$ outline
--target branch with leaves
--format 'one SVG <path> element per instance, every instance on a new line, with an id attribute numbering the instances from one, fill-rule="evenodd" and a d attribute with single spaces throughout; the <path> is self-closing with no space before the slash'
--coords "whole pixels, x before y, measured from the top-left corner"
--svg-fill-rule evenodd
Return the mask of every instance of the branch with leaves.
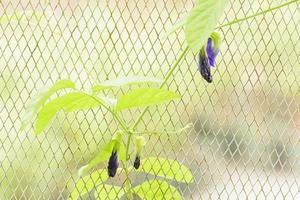
<path id="1" fill-rule="evenodd" d="M 146 141 L 136 128 L 151 105 L 157 105 L 162 103 L 179 99 L 181 95 L 163 88 L 172 76 L 184 57 L 190 49 L 199 55 L 199 61 L 198 66 L 202 76 L 209 82 L 213 81 L 210 72 L 210 68 L 215 65 L 215 59 L 219 51 L 221 38 L 218 33 L 213 32 L 221 15 L 226 7 L 227 0 L 197 0 L 194 7 L 187 16 L 180 20 L 167 34 L 169 35 L 184 26 L 184 29 L 188 46 L 183 51 L 169 71 L 163 81 L 152 77 L 125 77 L 117 79 L 105 81 L 93 87 L 90 93 L 77 90 L 74 83 L 69 80 L 65 80 L 59 81 L 50 88 L 40 90 L 26 109 L 26 114 L 23 119 L 22 130 L 30 123 L 31 119 L 36 118 L 35 131 L 37 135 L 42 133 L 47 127 L 57 112 L 61 110 L 68 112 L 98 108 L 106 109 L 113 117 L 120 129 L 108 143 L 104 145 L 94 159 L 84 166 L 80 168 L 79 173 L 80 177 L 70 195 L 70 199 L 77 199 L 95 189 L 94 195 L 96 199 L 118 199 L 125 195 L 129 199 L 133 199 L 133 193 L 139 196 L 143 199 L 182 199 L 180 192 L 166 181 L 171 180 L 188 184 L 193 182 L 193 176 L 190 170 L 184 165 L 175 160 L 158 157 L 153 157 L 143 158 L 141 154 Z M 111 89 L 145 83 L 150 84 L 157 85 L 152 87 L 140 87 L 123 94 L 119 97 L 112 98 L 104 96 L 102 92 Z M 145 107 L 131 128 L 118 113 L 128 109 L 141 108 Z M 294 0 L 278 6 L 222 25 L 216 28 L 221 28 L 235 24 L 267 13 L 299 1 L 299 0 Z M 129 176 L 130 173 L 144 173 L 154 175 L 165 179 L 155 179 L 146 181 L 141 184 L 134 187 Z M 122 187 L 105 183 L 109 178 L 121 174 L 125 174 L 125 181 Z M 102 162 L 107 162 L 107 168 L 103 169 L 99 169 L 88 175 L 83 176 Z M 71 91 L 56 98 L 50 98 L 57 92 L 66 89 Z M 135 151 L 134 159 L 129 153 L 129 148 L 134 141 Z M 184 131 L 192 126 L 188 125 L 178 131 Z M 141 133 L 156 132 L 146 130 Z M 119 159 L 123 163 L 121 168 L 119 164 Z M 125 139 L 125 145 L 122 144 Z"/>
<path id="2" fill-rule="evenodd" d="M 139 135 L 136 130 L 137 122 L 131 129 L 120 116 L 119 113 L 127 109 L 146 107 L 151 105 L 155 105 L 180 98 L 179 94 L 162 88 L 164 82 L 158 79 L 150 77 L 138 77 L 134 76 L 104 81 L 103 83 L 96 85 L 91 89 L 91 93 L 77 90 L 74 83 L 70 80 L 61 80 L 54 84 L 51 88 L 42 90 L 34 97 L 32 102 L 27 108 L 25 117 L 21 128 L 25 128 L 30 123 L 31 119 L 36 117 L 35 127 L 35 132 L 38 136 L 46 129 L 58 111 L 62 110 L 67 113 L 80 110 L 84 110 L 102 107 L 111 113 L 113 117 L 121 129 L 115 133 L 114 137 L 110 140 L 88 164 L 80 168 L 79 175 L 81 177 L 87 173 L 93 168 L 103 162 L 107 162 L 107 170 L 102 169 L 92 173 L 91 175 L 85 176 L 78 181 L 74 190 L 69 197 L 72 199 L 76 199 L 97 186 L 96 195 L 103 197 L 103 191 L 99 190 L 99 187 L 112 188 L 115 190 L 121 190 L 115 195 L 127 194 L 128 198 L 132 200 L 133 192 L 143 197 L 141 191 L 150 186 L 170 185 L 164 181 L 153 181 L 142 184 L 138 187 L 133 188 L 129 176 L 129 172 L 133 170 L 132 166 L 134 166 L 136 174 L 140 172 L 159 175 L 178 181 L 186 181 L 191 182 L 193 178 L 189 169 L 175 160 L 160 158 L 148 158 L 142 159 L 141 152 L 146 142 L 143 136 Z M 126 86 L 147 84 L 158 85 L 159 86 L 147 88 L 142 87 L 134 89 L 122 95 L 116 99 L 101 95 L 105 90 Z M 125 172 L 126 177 L 125 190 L 115 186 L 104 184 L 105 180 L 123 172 Z M 133 162 L 128 151 L 130 144 L 134 139 L 136 153 Z M 67 93 L 51 100 L 51 96 L 64 89 L 72 90 Z M 86 188 L 91 183 L 88 181 L 94 181 L 94 177 L 102 178 L 92 183 L 93 187 L 89 189 L 80 190 L 83 181 Z M 166 194 L 173 195 L 174 191 L 177 196 L 180 195 L 174 187 L 167 189 Z M 123 139 L 127 136 L 127 142 L 125 147 L 123 144 Z M 183 131 L 191 127 L 189 126 L 180 130 Z M 177 171 L 176 176 L 172 175 L 173 171 Z M 122 167 L 119 166 L 119 159 L 122 163 Z M 148 134 L 149 130 L 144 132 Z M 139 167 L 142 163 L 142 168 Z"/>

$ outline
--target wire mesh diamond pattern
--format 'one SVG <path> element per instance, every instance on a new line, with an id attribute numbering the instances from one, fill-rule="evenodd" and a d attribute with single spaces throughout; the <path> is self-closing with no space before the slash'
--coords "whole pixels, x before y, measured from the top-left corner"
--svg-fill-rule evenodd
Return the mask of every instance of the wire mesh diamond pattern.
<path id="1" fill-rule="evenodd" d="M 20 131 L 21 117 L 32 96 L 42 87 L 49 86 L 61 79 L 70 79 L 76 82 L 78 88 L 87 90 L 94 84 L 110 78 L 132 75 L 145 75 L 163 78 L 182 51 L 185 45 L 183 30 L 164 38 L 165 32 L 194 5 L 192 0 L 171 1 L 141 0 L 99 1 L 35 1 L 1 0 L 0 5 L 0 142 L 0 199 L 67 199 L 77 180 L 77 170 L 91 159 L 103 144 L 109 140 L 118 127 L 106 110 L 98 109 L 56 115 L 49 129 L 39 136 L 33 134 L 33 125 L 25 131 Z M 300 181 L 298 169 L 300 165 L 299 123 L 300 51 L 300 21 L 299 4 L 294 4 L 275 11 L 217 30 L 223 35 L 223 42 L 217 62 L 217 67 L 213 69 L 214 83 L 208 84 L 204 81 L 197 70 L 195 55 L 188 52 L 166 87 L 182 94 L 182 99 L 165 105 L 150 107 L 137 130 L 177 130 L 189 123 L 193 124 L 192 130 L 181 133 L 165 134 L 150 136 L 143 156 L 157 156 L 179 160 L 190 168 L 195 179 L 194 183 L 188 184 L 171 182 L 171 185 L 178 189 L 185 199 L 300 199 L 299 187 Z M 240 0 L 231 2 L 221 20 L 220 24 L 270 8 L 286 1 Z M 131 124 L 140 113 L 139 109 L 122 113 L 127 122 Z M 139 177 L 132 177 L 135 185 L 153 178 L 149 174 Z M 124 177 L 116 177 L 112 182 L 122 185 Z M 86 194 L 85 199 L 95 199 L 94 194 Z"/>

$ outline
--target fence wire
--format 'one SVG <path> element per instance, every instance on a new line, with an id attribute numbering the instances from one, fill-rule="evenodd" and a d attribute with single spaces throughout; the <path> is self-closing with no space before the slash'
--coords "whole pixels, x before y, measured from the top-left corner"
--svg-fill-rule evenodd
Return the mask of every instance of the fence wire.
<path id="1" fill-rule="evenodd" d="M 20 133 L 21 117 L 32 96 L 42 87 L 49 86 L 61 79 L 70 79 L 76 82 L 77 87 L 87 90 L 94 84 L 110 78 L 132 75 L 145 75 L 163 78 L 185 46 L 183 30 L 164 39 L 164 32 L 191 8 L 194 2 L 187 0 L 169 0 L 71 1 L 0 0 L 0 7 L 0 159 L 0 199 L 67 199 L 77 179 L 77 170 L 91 159 L 103 144 L 108 141 L 117 126 L 109 114 L 100 109 L 65 114 L 59 112 L 49 129 L 39 136 L 34 135 L 32 127 Z M 300 59 L 300 4 L 294 4 L 270 13 L 218 30 L 223 35 L 223 42 L 216 66 L 213 70 L 214 83 L 208 84 L 204 81 L 197 70 L 195 55 L 189 52 L 166 86 L 172 90 L 177 90 L 184 98 L 165 105 L 153 107 L 149 110 L 138 128 L 140 130 L 177 130 L 189 123 L 193 123 L 193 129 L 183 133 L 165 134 L 150 137 L 143 156 L 157 156 L 176 159 L 189 167 L 195 179 L 193 184 L 172 183 L 186 199 L 300 199 L 299 185 L 300 149 L 299 115 Z M 219 23 L 223 23 L 261 11 L 285 2 L 284 0 L 240 0 L 231 2 Z M 128 123 L 132 123 L 140 111 L 134 110 L 123 114 Z M 153 177 L 134 177 L 134 185 Z M 94 199 L 93 193 L 87 195 L 86 199 Z M 115 183 L 122 182 L 122 177 L 117 177 Z"/>

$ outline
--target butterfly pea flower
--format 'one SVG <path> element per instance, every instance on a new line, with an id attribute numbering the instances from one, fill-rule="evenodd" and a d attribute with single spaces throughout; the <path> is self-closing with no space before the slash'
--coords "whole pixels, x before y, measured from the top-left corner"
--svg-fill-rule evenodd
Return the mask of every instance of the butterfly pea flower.
<path id="1" fill-rule="evenodd" d="M 140 167 L 140 156 L 137 155 L 134 162 L 134 168 L 137 169 Z"/>
<path id="2" fill-rule="evenodd" d="M 204 49 L 201 49 L 200 54 L 199 52 L 198 64 L 198 68 L 203 78 L 209 83 L 213 82 L 212 81 L 211 68 L 207 57 L 204 51 Z"/>
<path id="3" fill-rule="evenodd" d="M 117 150 L 113 150 L 108 162 L 108 173 L 109 177 L 113 177 L 115 176 L 119 165 L 118 160 L 118 154 Z"/>
<path id="4" fill-rule="evenodd" d="M 221 41 L 219 33 L 213 32 L 208 39 L 207 44 L 201 48 L 199 55 L 198 62 L 198 67 L 200 72 L 202 76 L 206 81 L 210 83 L 212 82 L 211 67 L 214 67 L 215 65 L 215 60 L 219 52 L 220 42 Z"/>
<path id="5" fill-rule="evenodd" d="M 116 174 L 117 170 L 119 166 L 118 157 L 118 151 L 120 147 L 122 139 L 122 135 L 121 132 L 117 132 L 115 138 L 112 140 L 114 140 L 114 144 L 112 152 L 108 162 L 108 168 L 107 166 L 108 172 L 109 177 L 114 177 Z"/>
<path id="6" fill-rule="evenodd" d="M 138 169 L 140 167 L 141 161 L 140 162 L 141 152 L 143 147 L 146 143 L 145 138 L 142 136 L 137 136 L 135 140 L 135 145 L 136 153 L 135 160 L 133 164 L 135 169 Z"/>
<path id="7" fill-rule="evenodd" d="M 208 59 L 210 66 L 214 67 L 215 65 L 215 61 L 217 54 L 218 56 L 219 50 L 218 48 L 214 48 L 213 46 L 213 42 L 211 38 L 209 38 L 206 46 L 206 51 Z"/>

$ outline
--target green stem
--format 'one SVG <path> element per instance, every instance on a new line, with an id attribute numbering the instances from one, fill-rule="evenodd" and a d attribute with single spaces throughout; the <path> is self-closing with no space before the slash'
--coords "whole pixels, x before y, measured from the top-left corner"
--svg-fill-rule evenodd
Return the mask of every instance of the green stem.
<path id="1" fill-rule="evenodd" d="M 123 121 L 121 117 L 102 101 L 98 98 L 96 96 L 85 93 L 88 96 L 92 98 L 105 108 L 105 109 L 111 113 L 113 117 L 119 124 L 128 135 L 128 138 L 126 150 L 126 160 L 123 164 L 125 172 L 126 179 L 125 181 L 126 193 L 129 200 L 133 200 L 133 197 L 131 189 L 132 187 L 129 177 L 129 172 L 127 163 L 128 157 L 129 147 L 132 133 L 131 135 L 131 133 L 126 125 L 127 124 Z"/>
<path id="2" fill-rule="evenodd" d="M 132 186 L 129 176 L 129 172 L 128 168 L 127 161 L 124 161 L 123 164 L 126 178 L 125 183 L 126 193 L 127 197 L 129 200 L 133 200 L 133 194 L 131 190 Z"/>
<path id="3" fill-rule="evenodd" d="M 129 132 L 126 145 L 126 151 L 125 156 L 126 160 L 127 161 L 123 162 L 126 178 L 125 182 L 127 197 L 130 200 L 134 199 L 133 198 L 132 192 L 131 190 L 132 186 L 129 176 L 128 163 L 127 165 L 128 160 L 130 160 L 129 154 L 129 150 L 132 134 L 133 133 Z"/>
<path id="4" fill-rule="evenodd" d="M 129 133 L 128 136 L 126 146 L 126 154 L 125 152 L 126 157 L 126 161 L 128 161 L 130 159 L 129 156 L 129 148 L 131 140 L 132 134 L 133 133 Z"/>
<path id="5" fill-rule="evenodd" d="M 92 95 L 90 95 L 86 93 L 86 95 L 90 96 L 91 97 L 96 101 L 99 103 L 107 110 L 112 114 L 114 119 L 120 124 L 123 129 L 128 135 L 128 139 L 126 145 L 126 150 L 125 157 L 126 159 L 123 163 L 126 178 L 125 182 L 126 192 L 127 197 L 129 200 L 133 200 L 133 195 L 131 190 L 132 186 L 131 182 L 129 178 L 129 173 L 127 161 L 129 160 L 129 148 L 132 135 L 125 123 L 120 117 L 120 116 L 101 101 L 99 99 Z"/>
<path id="6" fill-rule="evenodd" d="M 286 6 L 300 1 L 300 0 L 293 0 L 282 4 L 278 6 L 273 7 L 263 11 L 257 13 L 249 16 L 243 17 L 245 18 L 236 19 L 232 21 L 217 27 L 215 28 L 221 28 L 232 25 L 233 24 L 235 24 L 249 19 L 254 18 L 258 16 L 263 15 L 269 12 L 271 12 L 278 9 Z"/>
<path id="7" fill-rule="evenodd" d="M 123 163 L 123 165 L 125 173 L 126 178 L 125 183 L 126 193 L 127 197 L 129 200 L 133 200 L 132 187 L 132 185 L 129 176 L 128 163 L 127 163 L 129 159 L 129 148 L 132 135 L 132 134 L 129 130 L 125 124 L 125 123 L 120 117 L 120 116 L 108 107 L 105 108 L 110 111 L 113 116 L 119 123 L 127 134 L 128 136 L 127 142 L 126 145 L 125 159 L 126 159 Z"/>
<path id="8" fill-rule="evenodd" d="M 129 149 L 131 141 L 132 135 L 132 134 L 130 131 L 126 133 L 128 133 L 128 137 L 126 145 L 126 154 L 125 152 L 126 161 L 123 163 L 126 177 L 126 184 L 125 182 L 127 197 L 130 200 L 134 199 L 133 198 L 131 189 L 132 185 L 129 178 L 129 172 L 128 168 L 127 161 L 130 160 L 129 153 Z M 162 88 L 167 82 L 172 75 L 174 71 L 179 64 L 180 62 L 186 54 L 189 48 L 187 47 L 186 47 L 177 60 L 171 68 L 170 70 L 166 76 L 163 82 L 161 83 L 160 88 Z M 148 107 L 146 107 L 140 115 L 135 123 L 133 127 L 134 130 L 138 124 L 141 120 L 144 115 L 148 109 Z"/>

